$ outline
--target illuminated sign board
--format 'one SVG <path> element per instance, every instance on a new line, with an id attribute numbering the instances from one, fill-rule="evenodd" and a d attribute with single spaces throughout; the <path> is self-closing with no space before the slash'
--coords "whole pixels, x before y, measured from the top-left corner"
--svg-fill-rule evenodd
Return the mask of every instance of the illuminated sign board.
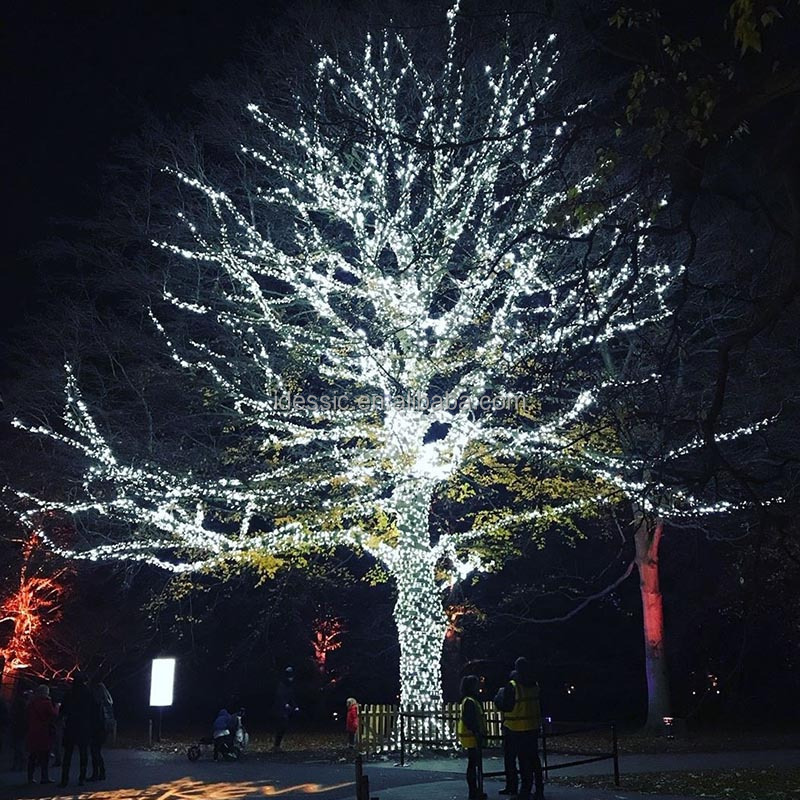
<path id="1" fill-rule="evenodd" d="M 152 662 L 150 697 L 150 706 L 171 706 L 173 701 L 173 690 L 176 659 L 172 658 L 155 658 Z"/>

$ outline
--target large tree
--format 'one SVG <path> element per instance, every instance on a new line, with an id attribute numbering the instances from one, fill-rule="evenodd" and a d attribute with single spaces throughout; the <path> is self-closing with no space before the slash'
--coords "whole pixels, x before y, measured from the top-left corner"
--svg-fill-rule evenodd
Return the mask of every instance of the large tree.
<path id="1" fill-rule="evenodd" d="M 480 568 L 482 540 L 495 532 L 493 524 L 462 532 L 438 530 L 428 518 L 438 490 L 469 461 L 487 453 L 504 462 L 557 458 L 557 463 L 580 462 L 587 447 L 580 428 L 619 387 L 601 375 L 600 347 L 668 315 L 666 297 L 678 269 L 649 255 L 650 225 L 660 211 L 646 192 L 634 192 L 635 178 L 598 161 L 593 145 L 579 143 L 578 108 L 553 110 L 555 44 L 515 49 L 509 33 L 495 48 L 460 38 L 457 5 L 449 13 L 439 48 L 417 47 L 396 31 L 368 38 L 360 55 L 320 55 L 292 101 L 248 105 L 257 133 L 237 154 L 247 165 L 247 185 L 221 188 L 203 171 L 172 170 L 181 189 L 181 208 L 170 238 L 153 242 L 169 262 L 172 279 L 151 315 L 175 362 L 190 375 L 205 406 L 219 409 L 221 446 L 184 470 L 182 454 L 160 464 L 117 447 L 80 391 L 76 374 L 69 365 L 64 424 L 27 426 L 76 450 L 88 463 L 75 497 L 51 499 L 18 492 L 29 505 L 23 519 L 59 550 L 88 559 L 138 559 L 179 573 L 255 562 L 268 570 L 307 548 L 353 547 L 373 555 L 395 582 L 403 705 L 428 705 L 440 696 L 440 655 L 446 627 L 439 578 Z M 116 523 L 83 548 L 65 548 L 48 536 L 47 519 L 61 513 L 80 515 L 94 531 L 103 519 Z M 547 510 L 526 508 L 515 519 L 522 524 Z M 573 507 L 598 498 L 578 498 Z"/>

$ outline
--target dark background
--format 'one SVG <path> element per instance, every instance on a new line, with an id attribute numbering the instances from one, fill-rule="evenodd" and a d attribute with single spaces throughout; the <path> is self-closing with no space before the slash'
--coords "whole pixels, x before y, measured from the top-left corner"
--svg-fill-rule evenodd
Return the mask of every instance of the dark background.
<path id="1" fill-rule="evenodd" d="M 30 261 L 30 251 L 43 240 L 62 231 L 59 222 L 84 219 L 96 213 L 101 172 L 113 158 L 115 148 L 142 127 L 149 112 L 168 122 L 193 102 L 192 87 L 198 80 L 219 74 L 228 61 L 239 58 L 244 44 L 253 33 L 278 23 L 287 3 L 276 0 L 235 2 L 136 2 L 125 0 L 61 3 L 12 1 L 3 5 L 0 47 L 2 54 L 2 170 L 5 194 L 2 217 L 4 250 L 0 317 L 5 329 L 40 311 L 56 265 L 37 266 Z"/>

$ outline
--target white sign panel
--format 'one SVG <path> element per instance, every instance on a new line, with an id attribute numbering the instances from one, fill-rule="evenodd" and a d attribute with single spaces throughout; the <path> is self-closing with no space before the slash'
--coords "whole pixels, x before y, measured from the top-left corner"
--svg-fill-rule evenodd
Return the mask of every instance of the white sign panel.
<path id="1" fill-rule="evenodd" d="M 175 658 L 157 658 L 152 661 L 151 683 L 150 692 L 150 706 L 171 706 L 173 701 L 173 690 L 175 667 Z"/>

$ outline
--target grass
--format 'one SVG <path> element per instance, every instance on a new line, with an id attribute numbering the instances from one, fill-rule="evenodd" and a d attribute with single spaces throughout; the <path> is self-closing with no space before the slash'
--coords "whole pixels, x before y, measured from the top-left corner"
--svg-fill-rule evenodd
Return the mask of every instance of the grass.
<path id="1" fill-rule="evenodd" d="M 618 732 L 619 754 L 715 752 L 731 752 L 751 750 L 795 749 L 800 738 L 800 731 L 714 731 L 694 732 L 670 740 L 661 735 L 639 732 Z M 345 745 L 347 735 L 342 727 L 329 725 L 315 728 L 299 725 L 289 729 L 285 742 L 285 749 L 322 750 L 336 750 Z M 611 747 L 610 730 L 605 730 L 548 738 L 548 749 L 554 752 L 563 750 L 590 754 L 609 751 Z M 186 746 L 201 736 L 210 734 L 201 726 L 177 726 L 164 723 L 164 735 L 171 745 Z M 143 723 L 139 726 L 119 730 L 117 746 L 139 748 L 147 745 L 147 731 Z M 270 729 L 248 724 L 253 750 L 270 750 L 272 742 Z"/>
<path id="2" fill-rule="evenodd" d="M 756 732 L 704 731 L 668 739 L 662 735 L 640 732 L 618 733 L 619 754 L 695 753 L 700 752 L 731 752 L 755 750 L 795 749 L 800 738 L 797 732 Z M 607 730 L 548 738 L 548 750 L 591 754 L 611 751 L 611 735 Z"/>
<path id="3" fill-rule="evenodd" d="M 619 753 L 625 754 L 712 752 L 729 752 L 752 750 L 795 749 L 800 738 L 800 731 L 774 732 L 755 732 L 705 731 L 669 739 L 661 735 L 641 732 L 618 732 Z M 287 749 L 337 748 L 345 742 L 346 734 L 342 728 L 329 726 L 316 728 L 297 726 L 290 729 L 286 739 Z M 548 738 L 548 749 L 590 753 L 610 751 L 611 743 L 610 729 Z M 187 745 L 208 732 L 200 726 L 168 726 L 164 724 L 164 736 L 171 742 Z M 138 748 L 147 745 L 146 729 L 143 723 L 141 727 L 120 729 L 117 746 Z M 248 727 L 255 749 L 269 750 L 272 743 L 270 728 Z"/>
<path id="4" fill-rule="evenodd" d="M 265 760 L 273 760 L 298 763 L 316 761 L 329 763 L 354 760 L 355 753 L 347 747 L 345 731 L 340 731 L 301 729 L 294 730 L 290 728 L 282 744 L 282 749 L 278 754 L 271 751 L 273 740 L 271 731 L 250 730 L 249 757 Z M 146 749 L 158 752 L 185 752 L 189 745 L 196 743 L 200 736 L 208 736 L 210 732 L 188 729 L 165 731 L 160 742 L 148 743 L 146 736 L 139 732 L 124 732 L 119 734 L 114 748 Z"/>
<path id="5" fill-rule="evenodd" d="M 635 733 L 619 736 L 620 753 L 654 753 L 721 752 L 756 750 L 792 749 L 797 747 L 798 732 L 705 731 L 671 739 L 651 734 Z"/>
<path id="6" fill-rule="evenodd" d="M 800 796 L 800 768 L 774 769 L 745 769 L 679 772 L 643 773 L 623 776 L 620 788 L 644 793 L 681 795 L 728 800 L 797 800 Z M 555 778 L 552 782 L 563 785 L 613 789 L 613 783 L 607 776 L 579 778 Z"/>
<path id="7" fill-rule="evenodd" d="M 625 776 L 626 788 L 644 791 L 679 794 L 702 795 L 729 800 L 781 800 L 800 797 L 800 770 L 783 770 L 776 774 L 756 769 Z M 623 733 L 618 736 L 620 754 L 731 752 L 754 750 L 795 749 L 800 738 L 797 733 L 701 732 L 670 740 L 658 735 L 639 733 Z M 354 752 L 346 747 L 346 733 L 338 725 L 312 728 L 299 725 L 288 730 L 281 753 L 271 753 L 272 735 L 268 728 L 250 727 L 249 757 L 264 761 L 337 763 L 353 761 Z M 548 741 L 548 751 L 553 752 L 590 754 L 611 751 L 611 736 L 606 730 L 554 738 Z M 183 729 L 165 725 L 164 740 L 149 749 L 165 752 L 182 753 L 202 735 L 208 735 L 207 731 L 190 727 Z M 148 748 L 145 729 L 120 732 L 116 747 Z M 593 778 L 585 785 L 600 786 Z"/>

